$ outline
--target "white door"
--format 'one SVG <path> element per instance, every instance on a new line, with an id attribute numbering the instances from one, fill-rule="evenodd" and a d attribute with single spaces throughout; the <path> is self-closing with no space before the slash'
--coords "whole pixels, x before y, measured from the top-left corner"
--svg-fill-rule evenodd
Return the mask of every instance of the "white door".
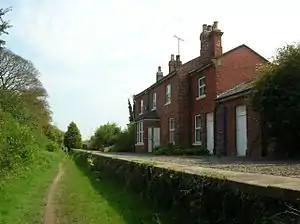
<path id="1" fill-rule="evenodd" d="M 152 133 L 153 129 L 154 128 L 150 127 L 148 129 L 148 152 L 152 152 L 152 151 L 153 143 L 152 145 L 153 140 L 152 135 L 153 137 Z"/>
<path id="2" fill-rule="evenodd" d="M 247 145 L 247 118 L 246 107 L 247 106 L 244 105 L 236 107 L 236 145 L 237 155 L 240 156 L 244 156 L 246 155 Z"/>
<path id="3" fill-rule="evenodd" d="M 208 113 L 206 116 L 206 122 L 207 126 L 206 124 L 207 130 L 206 129 L 207 140 L 207 149 L 211 154 L 213 153 L 214 145 L 214 114 L 212 113 Z"/>
<path id="4" fill-rule="evenodd" d="M 159 127 L 155 127 L 154 129 L 153 127 L 153 148 L 161 146 L 160 145 L 160 129 Z"/>

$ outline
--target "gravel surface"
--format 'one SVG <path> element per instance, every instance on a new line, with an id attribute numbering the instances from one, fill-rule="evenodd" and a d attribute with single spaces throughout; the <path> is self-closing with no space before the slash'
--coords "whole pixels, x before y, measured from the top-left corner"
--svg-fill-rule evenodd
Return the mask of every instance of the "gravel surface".
<path id="1" fill-rule="evenodd" d="M 238 172 L 257 173 L 272 175 L 293 177 L 300 178 L 300 161 L 297 162 L 293 161 L 275 161 L 257 160 L 253 160 L 249 158 L 228 157 L 224 157 L 220 158 L 211 156 L 207 157 L 186 157 L 164 156 L 156 156 L 141 154 L 122 154 L 122 156 L 130 157 L 134 160 L 140 159 L 146 159 L 152 162 L 163 162 L 194 166 L 198 166 L 212 168 L 234 171 Z"/>

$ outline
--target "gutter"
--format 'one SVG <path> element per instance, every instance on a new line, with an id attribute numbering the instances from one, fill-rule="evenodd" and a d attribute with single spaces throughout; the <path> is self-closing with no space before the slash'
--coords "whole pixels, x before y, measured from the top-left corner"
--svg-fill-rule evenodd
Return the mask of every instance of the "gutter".
<path id="1" fill-rule="evenodd" d="M 250 94 L 251 90 L 251 88 L 244 90 L 240 92 L 235 93 L 227 96 L 223 97 L 222 96 L 218 98 L 218 96 L 215 100 L 219 102 L 223 102 L 225 101 L 234 99 L 240 97 L 244 95 Z"/>

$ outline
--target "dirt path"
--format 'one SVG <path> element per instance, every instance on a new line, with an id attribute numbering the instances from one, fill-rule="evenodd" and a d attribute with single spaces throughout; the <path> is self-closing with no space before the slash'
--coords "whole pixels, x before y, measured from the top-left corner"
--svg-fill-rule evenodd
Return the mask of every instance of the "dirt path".
<path id="1" fill-rule="evenodd" d="M 44 211 L 43 224 L 55 224 L 57 223 L 57 219 L 55 213 L 54 197 L 57 184 L 64 173 L 63 166 L 62 162 L 59 166 L 59 170 L 50 187 L 47 197 Z"/>

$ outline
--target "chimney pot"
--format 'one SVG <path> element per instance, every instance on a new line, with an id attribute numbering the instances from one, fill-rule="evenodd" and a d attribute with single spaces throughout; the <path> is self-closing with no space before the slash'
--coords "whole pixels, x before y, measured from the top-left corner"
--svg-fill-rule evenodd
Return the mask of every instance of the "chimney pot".
<path id="1" fill-rule="evenodd" d="M 218 21 L 214 21 L 213 24 L 213 30 L 218 30 Z"/>
<path id="2" fill-rule="evenodd" d="M 203 30 L 201 31 L 206 31 L 207 29 L 207 24 L 203 24 Z"/>
<path id="3" fill-rule="evenodd" d="M 176 61 L 180 61 L 180 55 L 176 55 Z"/>
<path id="4" fill-rule="evenodd" d="M 212 31 L 212 26 L 210 25 L 207 26 L 207 31 Z"/>
<path id="5" fill-rule="evenodd" d="M 156 80 L 157 82 L 163 78 L 163 72 L 161 70 L 161 66 L 158 66 L 158 70 L 156 74 Z"/>
<path id="6" fill-rule="evenodd" d="M 171 61 L 174 61 L 174 54 L 171 54 Z"/>

